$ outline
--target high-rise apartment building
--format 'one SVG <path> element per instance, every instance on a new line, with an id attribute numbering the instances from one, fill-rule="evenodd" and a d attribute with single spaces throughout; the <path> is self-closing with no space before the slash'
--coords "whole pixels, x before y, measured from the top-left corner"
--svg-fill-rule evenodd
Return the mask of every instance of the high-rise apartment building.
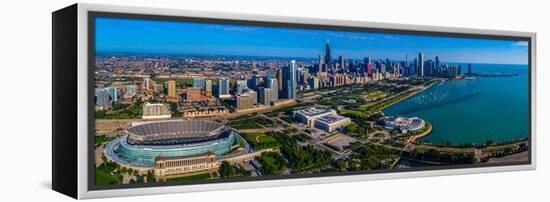
<path id="1" fill-rule="evenodd" d="M 172 80 L 171 80 L 167 82 L 168 90 L 168 99 L 166 99 L 170 102 L 177 102 L 179 99 L 177 93 L 176 82 Z"/>
<path id="2" fill-rule="evenodd" d="M 224 77 L 223 77 L 218 80 L 218 98 L 227 98 L 231 97 L 230 93 L 229 92 L 229 79 Z"/>
<path id="3" fill-rule="evenodd" d="M 297 85 L 296 78 L 296 67 L 295 60 L 292 60 L 290 65 L 283 69 L 283 86 L 284 98 L 289 99 L 296 99 L 296 89 Z"/>
<path id="4" fill-rule="evenodd" d="M 253 103 L 251 95 L 248 93 L 243 93 L 241 94 L 236 96 L 235 105 L 236 103 L 236 109 L 248 109 L 253 107 Z"/>
<path id="5" fill-rule="evenodd" d="M 271 89 L 269 88 L 260 87 L 259 90 L 258 94 L 259 98 L 259 103 L 264 105 L 266 106 L 270 106 L 271 100 Z"/>
<path id="6" fill-rule="evenodd" d="M 212 80 L 206 80 L 205 83 L 205 94 L 208 96 L 212 96 Z"/>
<path id="7" fill-rule="evenodd" d="M 206 79 L 201 77 L 202 78 L 193 78 L 192 82 L 192 86 L 194 87 L 198 87 L 199 88 L 202 90 L 206 90 Z"/>
<path id="8" fill-rule="evenodd" d="M 274 102 L 278 100 L 278 80 L 273 78 L 272 79 L 268 79 L 268 81 L 266 83 L 265 87 L 270 89 L 271 94 L 270 97 L 271 101 Z"/>

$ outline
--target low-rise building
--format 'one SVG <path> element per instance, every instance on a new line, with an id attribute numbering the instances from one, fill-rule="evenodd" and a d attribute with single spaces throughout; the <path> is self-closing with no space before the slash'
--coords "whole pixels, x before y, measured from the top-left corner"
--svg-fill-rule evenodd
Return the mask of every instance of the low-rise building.
<path id="1" fill-rule="evenodd" d="M 314 123 L 317 118 L 327 115 L 332 114 L 336 115 L 336 111 L 331 109 L 330 109 L 309 108 L 303 109 L 295 111 L 293 112 L 295 120 L 311 127 L 314 127 Z"/>
<path id="2" fill-rule="evenodd" d="M 222 116 L 230 114 L 228 113 L 230 112 L 226 109 L 225 108 L 221 109 L 215 109 L 197 110 L 182 111 L 182 116 L 187 118 L 206 117 Z"/>
<path id="3" fill-rule="evenodd" d="M 220 167 L 222 162 L 226 161 L 232 164 L 245 162 L 250 161 L 259 156 L 265 152 L 273 152 L 273 148 L 269 148 L 244 154 L 225 156 L 216 156 L 215 152 L 211 151 L 201 154 L 183 157 L 168 157 L 156 156 L 155 161 L 154 174 L 159 177 L 167 177 L 196 172 L 211 170 L 216 170 Z"/>
<path id="4" fill-rule="evenodd" d="M 214 152 L 210 151 L 210 152 L 203 154 L 195 155 L 182 158 L 180 157 L 164 157 L 160 156 L 156 157 L 155 162 L 155 167 L 154 172 L 156 176 L 162 176 L 182 174 L 200 171 L 215 169 L 219 168 L 220 162 L 216 160 L 216 156 Z"/>
<path id="5" fill-rule="evenodd" d="M 400 129 L 401 133 L 406 134 L 410 132 L 412 133 L 423 130 L 424 129 L 426 124 L 424 120 L 418 117 L 414 117 L 406 118 L 408 117 L 403 117 L 387 116 L 389 117 L 384 117 L 383 121 L 384 127 L 388 130 Z"/>
<path id="6" fill-rule="evenodd" d="M 327 114 L 329 115 L 324 115 L 315 119 L 314 126 L 314 127 L 319 129 L 324 130 L 327 132 L 332 132 L 339 128 L 344 127 L 351 123 L 351 119 L 347 117 L 340 116 L 336 114 Z"/>

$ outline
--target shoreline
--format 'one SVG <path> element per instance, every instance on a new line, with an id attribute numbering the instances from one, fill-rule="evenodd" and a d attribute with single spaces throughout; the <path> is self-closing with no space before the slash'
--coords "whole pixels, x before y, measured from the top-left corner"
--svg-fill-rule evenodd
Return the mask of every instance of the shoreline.
<path id="1" fill-rule="evenodd" d="M 528 139 L 526 138 L 519 138 L 515 139 L 511 139 L 500 141 L 493 143 L 490 145 L 488 145 L 484 143 L 478 143 L 462 144 L 458 144 L 450 143 L 452 144 L 434 142 L 428 141 L 419 141 L 421 142 L 415 141 L 419 139 L 417 139 L 411 143 L 418 145 L 431 146 L 441 148 L 466 148 L 487 147 L 495 147 L 511 145 L 520 143 L 528 141 Z"/>
<path id="2" fill-rule="evenodd" d="M 430 134 L 433 128 L 431 124 L 428 122 L 424 120 L 426 124 L 426 126 L 425 126 L 427 129 L 421 133 L 410 137 L 407 141 L 407 143 L 415 142 L 416 140 L 426 136 Z"/>

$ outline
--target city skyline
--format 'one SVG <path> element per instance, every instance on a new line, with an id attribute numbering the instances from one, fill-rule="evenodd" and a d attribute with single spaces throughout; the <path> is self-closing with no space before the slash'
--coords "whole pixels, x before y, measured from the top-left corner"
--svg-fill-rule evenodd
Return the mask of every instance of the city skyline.
<path id="1" fill-rule="evenodd" d="M 500 163 L 524 163 L 529 160 L 528 111 L 529 67 L 522 64 L 481 64 L 476 62 L 510 63 L 524 55 L 528 47 L 516 41 L 469 39 L 315 30 L 151 21 L 104 19 L 97 24 L 97 51 L 121 48 L 137 52 L 96 52 L 94 69 L 95 165 L 95 184 L 100 187 L 114 184 L 153 183 L 192 180 L 271 176 L 282 176 L 356 171 L 390 170 L 407 168 L 464 165 L 496 165 Z M 469 62 L 456 63 L 460 55 Z M 483 57 L 495 60 L 474 61 Z M 520 51 L 513 54 L 506 51 Z"/>
<path id="2" fill-rule="evenodd" d="M 233 25 L 224 25 L 201 23 L 173 22 L 146 20 L 134 20 L 107 18 L 96 18 L 96 52 L 116 52 L 166 54 L 200 54 L 269 57 L 281 57 L 314 58 L 319 54 L 325 54 L 325 43 L 329 41 L 332 48 L 331 58 L 335 59 L 342 55 L 345 59 L 360 59 L 364 57 L 379 58 L 390 58 L 394 60 L 404 60 L 406 54 L 413 55 L 423 52 L 426 58 L 434 58 L 438 56 L 448 62 L 467 63 L 518 64 L 527 64 L 528 57 L 528 43 L 524 41 L 463 38 L 396 34 L 386 34 L 366 32 L 357 32 L 288 28 Z"/>

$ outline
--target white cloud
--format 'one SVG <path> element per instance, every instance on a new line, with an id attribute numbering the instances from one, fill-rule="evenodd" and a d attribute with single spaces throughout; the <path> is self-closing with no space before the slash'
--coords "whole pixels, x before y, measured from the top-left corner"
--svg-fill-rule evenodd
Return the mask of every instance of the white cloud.
<path id="1" fill-rule="evenodd" d="M 375 40 L 375 38 L 370 36 L 361 35 L 351 34 L 350 34 L 332 33 L 328 32 L 330 33 L 327 33 L 328 36 L 340 38 L 351 40 Z"/>
<path id="2" fill-rule="evenodd" d="M 391 40 L 399 40 L 399 37 L 386 35 L 385 37 L 384 35 L 384 39 Z"/>
<path id="3" fill-rule="evenodd" d="M 257 30 L 256 28 L 249 27 L 231 26 L 214 25 L 210 25 L 206 27 L 209 29 L 217 29 L 226 31 L 243 32 L 253 32 Z"/>
<path id="4" fill-rule="evenodd" d="M 515 43 L 513 43 L 513 46 L 520 47 L 526 47 L 528 46 L 528 42 L 526 41 L 518 41 Z"/>

